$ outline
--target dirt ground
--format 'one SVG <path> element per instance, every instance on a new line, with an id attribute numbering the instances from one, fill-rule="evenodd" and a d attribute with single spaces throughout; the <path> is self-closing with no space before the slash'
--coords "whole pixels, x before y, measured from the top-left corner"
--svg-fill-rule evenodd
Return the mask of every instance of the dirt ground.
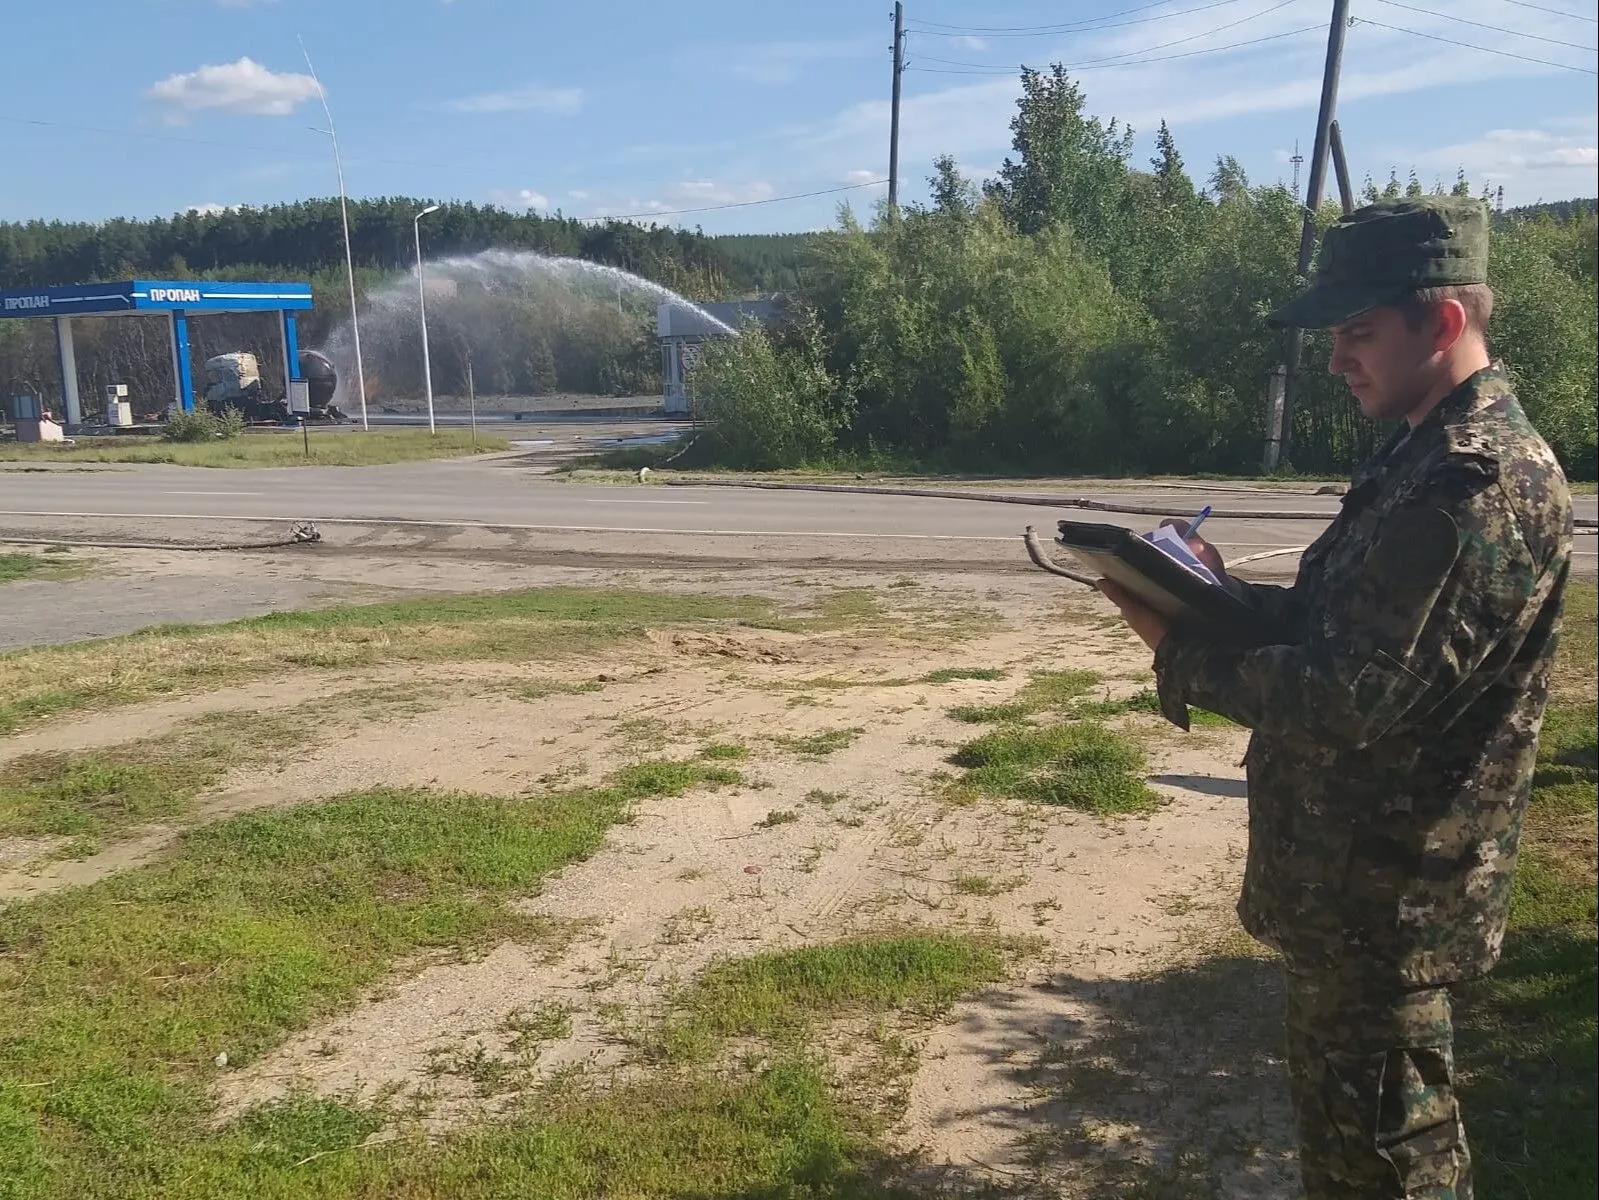
<path id="1" fill-rule="evenodd" d="M 642 803 L 595 856 L 566 870 L 524 906 L 570 934 L 545 944 L 507 943 L 471 963 L 417 964 L 355 1007 L 226 1077 L 216 1097 L 220 1117 L 297 1087 L 333 1096 L 410 1096 L 442 1127 L 494 1109 L 460 1064 L 504 1053 L 517 1012 L 557 1001 L 571 1010 L 570 1032 L 541 1046 L 538 1071 L 624 1069 L 617 1030 L 644 1017 L 670 986 L 718 958 L 909 925 L 1038 939 L 1016 977 L 961 1003 L 947 1021 L 906 1030 L 917 1055 L 893 1138 L 936 1182 L 944 1170 L 1081 1197 L 1117 1178 L 1170 1188 L 1135 1193 L 1273 1198 L 1295 1194 L 1276 1035 L 1278 1003 L 1271 966 L 1240 951 L 1199 962 L 1193 946 L 1235 934 L 1230 909 L 1246 840 L 1241 730 L 1209 727 L 1186 736 L 1145 715 L 1117 719 L 1145 746 L 1150 784 L 1169 802 L 1152 816 L 1109 818 L 1015 802 L 955 800 L 946 786 L 951 750 L 981 731 L 948 716 L 950 706 L 1005 701 L 1038 669 L 1090 668 L 1110 699 L 1147 685 L 1149 660 L 1096 596 L 1036 572 L 917 564 L 806 569 L 667 564 L 621 569 L 521 561 L 490 546 L 398 553 L 378 536 L 337 556 L 81 552 L 104 567 L 81 580 L 7 585 L 11 645 L 170 619 L 212 618 L 393 595 L 573 583 L 758 595 L 801 604 L 839 587 L 867 586 L 913 612 L 982 611 L 963 640 L 918 635 L 914 618 L 885 630 L 654 632 L 580 663 L 529 669 L 494 663 L 392 668 L 359 674 L 304 674 L 50 723 L 0 742 L 0 763 L 35 751 L 89 748 L 158 734 L 203 711 L 277 709 L 318 700 L 336 717 L 313 743 L 273 766 L 236 772 L 200 801 L 189 822 L 388 784 L 514 795 L 589 781 L 642 756 L 686 756 L 715 741 L 748 746 L 741 785 Z M 51 860 L 49 843 L 0 846 L 0 900 L 76 885 L 159 856 L 185 825 L 148 825 L 83 861 Z M 1003 679 L 906 683 L 943 668 L 1002 668 Z M 531 697 L 514 687 L 532 674 L 596 690 Z M 844 730 L 842 749 L 807 755 L 791 739 Z"/>

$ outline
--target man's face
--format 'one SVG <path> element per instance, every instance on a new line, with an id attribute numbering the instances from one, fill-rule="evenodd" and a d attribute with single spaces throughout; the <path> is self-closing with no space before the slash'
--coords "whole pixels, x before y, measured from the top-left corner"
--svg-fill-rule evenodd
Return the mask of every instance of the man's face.
<path id="1" fill-rule="evenodd" d="M 1414 331 L 1408 328 L 1400 309 L 1385 306 L 1369 310 L 1334 328 L 1329 373 L 1342 376 L 1359 403 L 1363 415 L 1372 420 L 1391 420 L 1405 416 L 1427 397 L 1437 371 L 1437 352 L 1430 320 Z"/>

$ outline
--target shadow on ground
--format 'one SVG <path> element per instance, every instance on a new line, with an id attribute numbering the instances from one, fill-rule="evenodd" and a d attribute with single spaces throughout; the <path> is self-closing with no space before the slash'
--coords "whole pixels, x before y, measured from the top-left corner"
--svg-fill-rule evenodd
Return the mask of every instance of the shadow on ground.
<path id="1" fill-rule="evenodd" d="M 1066 975 L 983 1002 L 964 1018 L 963 1041 L 978 1047 L 986 1070 L 1007 1086 L 972 1089 L 974 1101 L 947 1111 L 945 1125 L 981 1130 L 978 1139 L 1003 1148 L 986 1172 L 978 1160 L 914 1174 L 914 1195 L 1068 1196 L 1125 1200 L 1285 1200 L 1298 1194 L 1298 1174 L 1282 1053 L 1282 986 L 1276 962 L 1246 955 L 1224 955 L 1131 980 L 1092 980 Z M 1026 1096 L 1020 1101 L 982 1103 L 983 1095 Z"/>

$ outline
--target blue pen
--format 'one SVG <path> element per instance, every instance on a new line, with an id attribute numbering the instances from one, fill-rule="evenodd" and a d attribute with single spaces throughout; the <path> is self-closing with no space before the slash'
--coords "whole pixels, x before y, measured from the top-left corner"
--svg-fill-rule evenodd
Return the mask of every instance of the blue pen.
<path id="1" fill-rule="evenodd" d="M 1192 538 L 1206 519 L 1211 515 L 1212 506 L 1206 504 L 1188 526 L 1183 535 L 1185 539 Z"/>

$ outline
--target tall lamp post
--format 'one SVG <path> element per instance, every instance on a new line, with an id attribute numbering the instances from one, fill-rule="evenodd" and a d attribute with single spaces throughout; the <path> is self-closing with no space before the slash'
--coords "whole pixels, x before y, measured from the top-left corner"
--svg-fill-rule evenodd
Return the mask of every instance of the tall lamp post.
<path id="1" fill-rule="evenodd" d="M 436 433 L 425 301 L 425 291 L 422 256 L 420 242 L 420 219 L 439 210 L 440 205 L 432 204 L 417 213 L 413 221 L 415 243 L 424 372 L 430 433 Z"/>
<path id="2" fill-rule="evenodd" d="M 364 373 L 359 328 L 348 217 L 346 192 L 338 141 L 329 105 L 302 38 L 300 43 L 310 74 L 325 112 L 328 128 L 324 130 L 312 127 L 313 131 L 327 135 L 331 140 L 339 187 L 342 224 L 354 354 L 363 429 L 369 429 Z"/>

